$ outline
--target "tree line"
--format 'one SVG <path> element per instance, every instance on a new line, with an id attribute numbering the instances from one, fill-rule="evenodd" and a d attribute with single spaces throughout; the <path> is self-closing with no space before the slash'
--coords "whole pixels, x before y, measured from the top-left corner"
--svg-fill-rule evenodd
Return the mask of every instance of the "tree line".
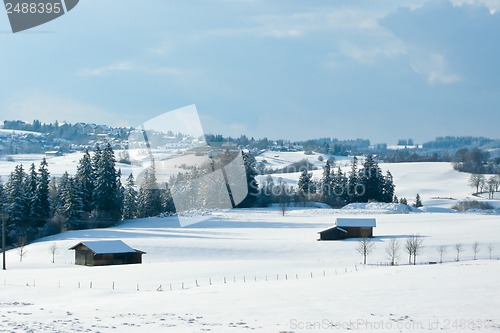
<path id="1" fill-rule="evenodd" d="M 7 244 L 13 245 L 21 241 L 31 241 L 37 238 L 67 230 L 107 227 L 114 225 L 122 219 L 151 216 L 174 211 L 167 185 L 161 189 L 156 182 L 154 167 L 145 170 L 143 186 L 137 192 L 134 177 L 130 174 L 124 186 L 121 181 L 121 170 L 117 169 L 114 152 L 109 143 L 103 150 L 97 145 L 92 155 L 87 150 L 78 163 L 76 175 L 71 175 L 66 172 L 58 179 L 50 176 L 47 160 L 43 159 L 37 169 L 33 162 L 27 172 L 21 164 L 16 166 L 5 184 L 0 184 L 0 204 L 7 231 Z"/>
<path id="2" fill-rule="evenodd" d="M 264 206 L 273 203 L 281 203 L 279 204 L 294 202 L 304 203 L 309 202 L 322 202 L 333 207 L 341 207 L 347 204 L 359 202 L 363 203 L 375 201 L 378 202 L 393 202 L 395 198 L 395 185 L 392 175 L 389 170 L 384 175 L 376 159 L 371 155 L 367 155 L 360 169 L 358 158 L 354 156 L 351 165 L 351 169 L 349 173 L 344 173 L 340 167 L 336 170 L 330 165 L 330 161 L 326 161 L 323 171 L 321 179 L 317 181 L 313 179 L 313 175 L 309 172 L 309 168 L 304 168 L 301 173 L 296 187 L 290 186 L 281 178 L 275 183 L 273 177 L 268 175 L 263 182 L 260 193 L 260 201 Z"/>

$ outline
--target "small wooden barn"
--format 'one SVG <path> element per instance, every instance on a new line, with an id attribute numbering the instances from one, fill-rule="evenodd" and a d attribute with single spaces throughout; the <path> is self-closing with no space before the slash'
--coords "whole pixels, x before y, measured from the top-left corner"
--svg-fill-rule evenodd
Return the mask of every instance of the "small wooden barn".
<path id="1" fill-rule="evenodd" d="M 89 241 L 81 242 L 70 248 L 69 250 L 75 250 L 75 265 L 95 266 L 112 265 L 134 264 L 138 264 L 142 263 L 142 255 L 146 253 L 132 248 L 120 240 L 103 240 L 101 241 Z"/>
<path id="2" fill-rule="evenodd" d="M 339 240 L 349 238 L 369 238 L 373 237 L 373 228 L 376 227 L 376 218 L 337 218 L 335 226 L 325 230 L 319 232 L 319 240 Z"/>

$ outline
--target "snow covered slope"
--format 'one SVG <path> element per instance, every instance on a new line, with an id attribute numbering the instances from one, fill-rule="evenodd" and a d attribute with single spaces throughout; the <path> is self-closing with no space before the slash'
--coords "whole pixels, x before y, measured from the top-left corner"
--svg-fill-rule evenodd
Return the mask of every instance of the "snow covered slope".
<path id="1" fill-rule="evenodd" d="M 126 222 L 114 228 L 66 232 L 27 246 L 27 255 L 21 263 L 16 249 L 7 253 L 8 270 L 0 272 L 0 313 L 5 316 L 0 327 L 21 332 L 33 329 L 38 332 L 62 331 L 121 332 L 165 331 L 182 332 L 244 332 L 251 330 L 262 332 L 288 332 L 311 331 L 304 326 L 308 322 L 329 324 L 329 320 L 344 325 L 354 322 L 393 325 L 384 331 L 399 331 L 417 323 L 416 331 L 425 331 L 436 320 L 445 331 L 457 331 L 452 325 L 454 320 L 472 320 L 486 331 L 499 330 L 500 320 L 496 310 L 500 305 L 497 277 L 500 272 L 499 260 L 489 260 L 488 244 L 493 247 L 492 258 L 500 257 L 500 221 L 497 215 L 412 213 L 408 214 L 381 214 L 376 211 L 370 211 L 292 208 L 284 216 L 276 209 L 234 210 L 223 212 L 213 212 L 210 219 L 187 228 L 180 228 L 175 217 L 143 219 Z M 132 247 L 147 252 L 142 265 L 87 267 L 73 265 L 74 252 L 66 250 L 77 242 L 94 239 L 121 239 Z M 362 259 L 356 250 L 357 240 L 317 242 L 317 232 L 333 225 L 336 217 L 353 216 L 377 218 L 375 250 L 368 258 L 368 266 L 359 265 Z M 385 248 L 392 238 L 403 242 L 411 234 L 419 234 L 424 237 L 424 249 L 417 262 L 439 261 L 438 246 L 446 245 L 445 264 L 389 267 L 377 265 L 387 262 Z M 454 263 L 455 253 L 452 247 L 457 243 L 464 244 L 460 262 Z M 473 261 L 472 243 L 480 242 L 479 260 Z M 53 265 L 49 247 L 55 243 L 58 249 Z M 401 252 L 399 264 L 407 262 L 406 254 Z"/>

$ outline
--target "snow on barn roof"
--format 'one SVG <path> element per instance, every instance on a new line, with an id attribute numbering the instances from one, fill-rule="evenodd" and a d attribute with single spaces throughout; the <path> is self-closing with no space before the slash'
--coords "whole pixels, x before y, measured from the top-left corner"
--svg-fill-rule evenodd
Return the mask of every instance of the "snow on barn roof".
<path id="1" fill-rule="evenodd" d="M 374 218 L 336 218 L 336 226 L 339 227 L 376 227 L 376 219 Z"/>
<path id="2" fill-rule="evenodd" d="M 141 252 L 143 251 L 138 251 L 132 248 L 120 240 L 103 240 L 99 241 L 87 241 L 81 242 L 70 248 L 69 250 L 75 250 L 79 245 L 83 245 L 90 249 L 90 250 L 96 254 L 115 253 L 128 253 Z"/>

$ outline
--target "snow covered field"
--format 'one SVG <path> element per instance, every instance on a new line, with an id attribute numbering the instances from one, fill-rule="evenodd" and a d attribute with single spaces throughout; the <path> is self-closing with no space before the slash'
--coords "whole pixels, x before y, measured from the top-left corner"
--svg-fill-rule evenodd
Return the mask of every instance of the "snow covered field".
<path id="1" fill-rule="evenodd" d="M 497 215 L 430 213 L 392 214 L 373 208 L 362 214 L 358 210 L 292 209 L 283 217 L 277 209 L 237 210 L 213 213 L 209 220 L 181 229 L 175 217 L 146 219 L 129 221 L 110 229 L 66 232 L 27 246 L 27 256 L 20 262 L 16 250 L 7 253 L 8 269 L 0 274 L 0 329 L 9 332 L 72 332 L 141 332 L 147 329 L 156 332 L 244 332 L 248 331 L 277 332 L 311 331 L 307 323 L 314 325 L 315 331 L 330 330 L 345 331 L 345 325 L 360 330 L 379 327 L 381 331 L 425 331 L 431 325 L 452 332 L 461 330 L 459 325 L 467 325 L 463 331 L 469 331 L 470 324 L 485 331 L 500 331 L 498 278 L 500 271 L 500 221 Z M 133 247 L 147 252 L 142 265 L 99 267 L 73 266 L 74 253 L 66 249 L 79 242 L 92 239 L 121 239 Z M 317 242 L 317 232 L 331 226 L 335 216 L 376 216 L 375 251 L 369 257 L 367 266 L 360 265 L 362 257 L 355 251 L 356 241 Z M 412 233 L 424 236 L 424 250 L 418 261 L 422 263 L 439 260 L 437 246 L 446 245 L 448 250 L 444 257 L 445 264 L 408 266 L 406 256 L 402 251 L 398 267 L 377 266 L 388 261 L 384 250 L 388 241 L 395 238 L 402 241 Z M 453 247 L 458 242 L 464 244 L 460 262 L 454 262 L 455 254 Z M 472 261 L 472 244 L 477 240 L 480 244 L 479 260 Z M 55 242 L 59 250 L 52 265 L 49 247 Z M 490 242 L 494 247 L 490 261 L 487 246 Z"/>
<path id="2" fill-rule="evenodd" d="M 457 173 L 446 163 L 381 164 L 384 171 L 388 169 L 394 174 L 397 195 L 412 200 L 417 192 L 423 197 L 424 207 L 421 211 L 413 211 L 397 205 L 377 204 L 355 204 L 339 210 L 291 207 L 283 217 L 277 208 L 232 210 L 208 212 L 203 222 L 181 228 L 176 217 L 142 219 L 127 221 L 110 229 L 72 231 L 42 239 L 26 247 L 27 253 L 21 263 L 16 249 L 7 252 L 7 271 L 0 271 L 0 332 L 189 332 L 282 332 L 365 331 L 398 332 L 439 330 L 447 332 L 500 331 L 500 283 L 500 221 L 498 210 L 485 213 L 452 213 L 449 209 L 456 201 L 471 197 L 466 174 Z M 74 265 L 74 252 L 67 250 L 78 242 L 97 239 L 120 239 L 134 248 L 146 251 L 141 265 L 86 267 Z M 356 252 L 357 240 L 319 242 L 317 233 L 333 225 L 336 217 L 376 217 L 375 247 L 365 266 L 361 265 L 362 257 Z M 410 266 L 405 252 L 401 249 L 397 267 L 387 266 L 386 246 L 393 238 L 403 243 L 410 234 L 422 235 L 425 247 L 417 259 L 418 266 Z M 48 167 L 54 176 L 74 169 L 79 155 L 50 158 Z M 0 174 L 7 175 L 17 163 L 1 161 Z M 439 261 L 438 246 L 447 246 L 443 264 L 428 264 Z M 300 153 L 279 154 L 281 158 L 300 160 Z M 478 260 L 473 260 L 472 244 L 477 241 L 479 246 Z M 463 246 L 459 262 L 455 262 L 457 242 Z M 54 244 L 58 247 L 54 264 L 49 249 Z M 297 174 L 280 175 L 291 182 L 299 178 Z M 18 162 L 28 163 L 33 156 L 20 156 Z M 498 207 L 497 200 L 488 200 Z"/>

